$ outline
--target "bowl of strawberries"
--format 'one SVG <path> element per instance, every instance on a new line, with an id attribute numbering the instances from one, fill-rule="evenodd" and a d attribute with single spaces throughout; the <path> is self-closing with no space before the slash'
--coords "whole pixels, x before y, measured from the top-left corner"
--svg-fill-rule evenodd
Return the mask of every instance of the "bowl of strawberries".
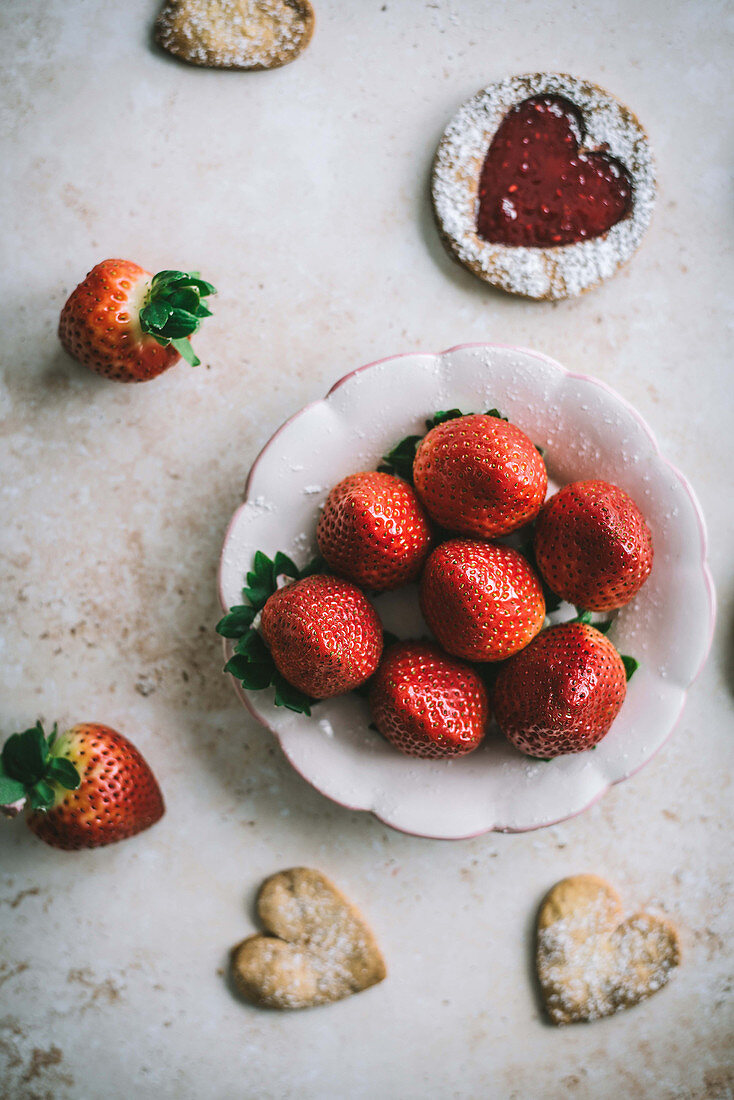
<path id="1" fill-rule="evenodd" d="M 669 737 L 710 645 L 715 607 L 702 513 L 684 477 L 662 457 L 650 429 L 630 405 L 600 381 L 571 373 L 545 356 L 523 349 L 484 344 L 390 358 L 354 371 L 283 425 L 258 456 L 222 547 L 219 584 L 228 672 L 248 709 L 276 735 L 289 761 L 314 788 L 348 808 L 369 810 L 390 826 L 418 836 L 458 839 L 491 830 L 523 831 L 573 817 L 646 763 Z"/>

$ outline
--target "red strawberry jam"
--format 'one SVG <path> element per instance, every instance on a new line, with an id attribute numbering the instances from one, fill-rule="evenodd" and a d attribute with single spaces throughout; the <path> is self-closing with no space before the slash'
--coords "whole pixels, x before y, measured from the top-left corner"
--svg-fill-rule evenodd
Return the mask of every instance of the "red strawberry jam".
<path id="1" fill-rule="evenodd" d="M 584 135 L 582 114 L 569 100 L 557 95 L 540 95 L 526 99 L 510 110 L 500 125 L 489 149 L 482 170 L 479 187 L 478 235 L 489 242 L 511 246 L 550 247 L 569 244 L 602 235 L 631 212 L 633 182 L 622 163 L 602 152 L 588 152 L 578 149 Z"/>

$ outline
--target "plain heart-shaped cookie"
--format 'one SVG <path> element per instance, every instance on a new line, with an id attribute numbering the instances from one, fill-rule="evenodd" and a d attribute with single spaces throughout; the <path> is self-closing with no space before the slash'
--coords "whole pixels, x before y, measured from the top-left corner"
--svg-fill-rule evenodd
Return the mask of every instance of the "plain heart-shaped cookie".
<path id="1" fill-rule="evenodd" d="M 266 933 L 245 938 L 232 952 L 231 971 L 234 984 L 243 997 L 256 1005 L 280 1009 L 304 1008 L 338 1000 L 352 993 L 360 992 L 383 980 L 387 974 L 384 961 L 373 936 L 358 911 L 324 875 L 309 868 L 295 868 L 277 873 L 263 883 L 257 898 L 257 911 Z"/>
<path id="2" fill-rule="evenodd" d="M 647 913 L 638 913 L 624 920 L 620 897 L 606 881 L 594 875 L 584 874 L 564 879 L 554 886 L 543 901 L 538 915 L 536 964 L 541 989 L 547 1012 L 555 1024 L 598 1019 L 634 1005 L 649 997 L 667 983 L 680 961 L 680 947 L 677 932 L 669 920 Z"/>
<path id="3" fill-rule="evenodd" d="M 310 0 L 166 0 L 156 22 L 155 37 L 161 47 L 181 59 L 196 65 L 231 69 L 258 70 L 280 67 L 295 59 L 306 47 L 313 33 L 314 13 Z"/>

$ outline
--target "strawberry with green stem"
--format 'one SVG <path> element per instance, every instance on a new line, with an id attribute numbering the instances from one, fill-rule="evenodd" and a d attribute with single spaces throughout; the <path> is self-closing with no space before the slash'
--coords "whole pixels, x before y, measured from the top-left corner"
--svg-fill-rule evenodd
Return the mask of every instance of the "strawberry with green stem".
<path id="1" fill-rule="evenodd" d="M 0 808 L 8 816 L 14 816 L 29 806 L 28 826 L 38 837 L 53 847 L 69 850 L 99 847 L 133 836 L 156 823 L 164 813 L 164 802 L 155 777 L 138 749 L 119 732 L 98 723 L 79 724 L 59 735 L 56 725 L 47 737 L 39 721 L 33 728 L 12 735 L 4 745 L 0 759 Z"/>
<path id="2" fill-rule="evenodd" d="M 311 707 L 316 700 L 346 693 L 364 684 L 376 670 L 382 651 L 382 630 L 378 614 L 361 591 L 351 582 L 319 572 L 321 560 L 317 559 L 301 571 L 290 559 L 279 551 L 272 560 L 258 550 L 243 594 L 248 603 L 233 607 L 215 627 L 220 635 L 235 642 L 233 655 L 225 667 L 247 690 L 256 691 L 275 686 L 275 705 L 310 715 Z M 282 576 L 290 582 L 281 587 L 277 584 Z"/>
<path id="3" fill-rule="evenodd" d="M 125 382 L 137 382 L 150 380 L 169 368 L 182 356 L 192 367 L 200 363 L 191 346 L 190 336 L 198 330 L 202 320 L 212 314 L 204 299 L 217 292 L 212 285 L 199 277 L 198 273 L 164 270 L 153 276 L 138 265 L 127 260 L 111 259 L 98 263 L 68 298 L 60 316 L 59 337 L 63 346 L 72 356 L 92 370 L 110 379 Z"/>

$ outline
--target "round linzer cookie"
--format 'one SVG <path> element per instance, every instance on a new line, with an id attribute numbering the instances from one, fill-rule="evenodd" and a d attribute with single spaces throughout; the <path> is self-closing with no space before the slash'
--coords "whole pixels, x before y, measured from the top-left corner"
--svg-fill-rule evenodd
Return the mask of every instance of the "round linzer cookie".
<path id="1" fill-rule="evenodd" d="M 313 32 L 315 17 L 310 0 L 166 0 L 155 24 L 155 39 L 161 47 L 182 60 L 198 66 L 245 70 L 259 70 L 277 68 L 294 60 L 307 47 Z"/>
<path id="2" fill-rule="evenodd" d="M 490 85 L 462 106 L 445 131 L 435 157 L 432 184 L 433 205 L 441 235 L 451 254 L 480 278 L 508 292 L 536 299 L 561 299 L 577 295 L 611 276 L 635 252 L 649 223 L 656 195 L 654 168 L 648 137 L 632 112 L 597 85 L 562 73 L 518 75 Z"/>

